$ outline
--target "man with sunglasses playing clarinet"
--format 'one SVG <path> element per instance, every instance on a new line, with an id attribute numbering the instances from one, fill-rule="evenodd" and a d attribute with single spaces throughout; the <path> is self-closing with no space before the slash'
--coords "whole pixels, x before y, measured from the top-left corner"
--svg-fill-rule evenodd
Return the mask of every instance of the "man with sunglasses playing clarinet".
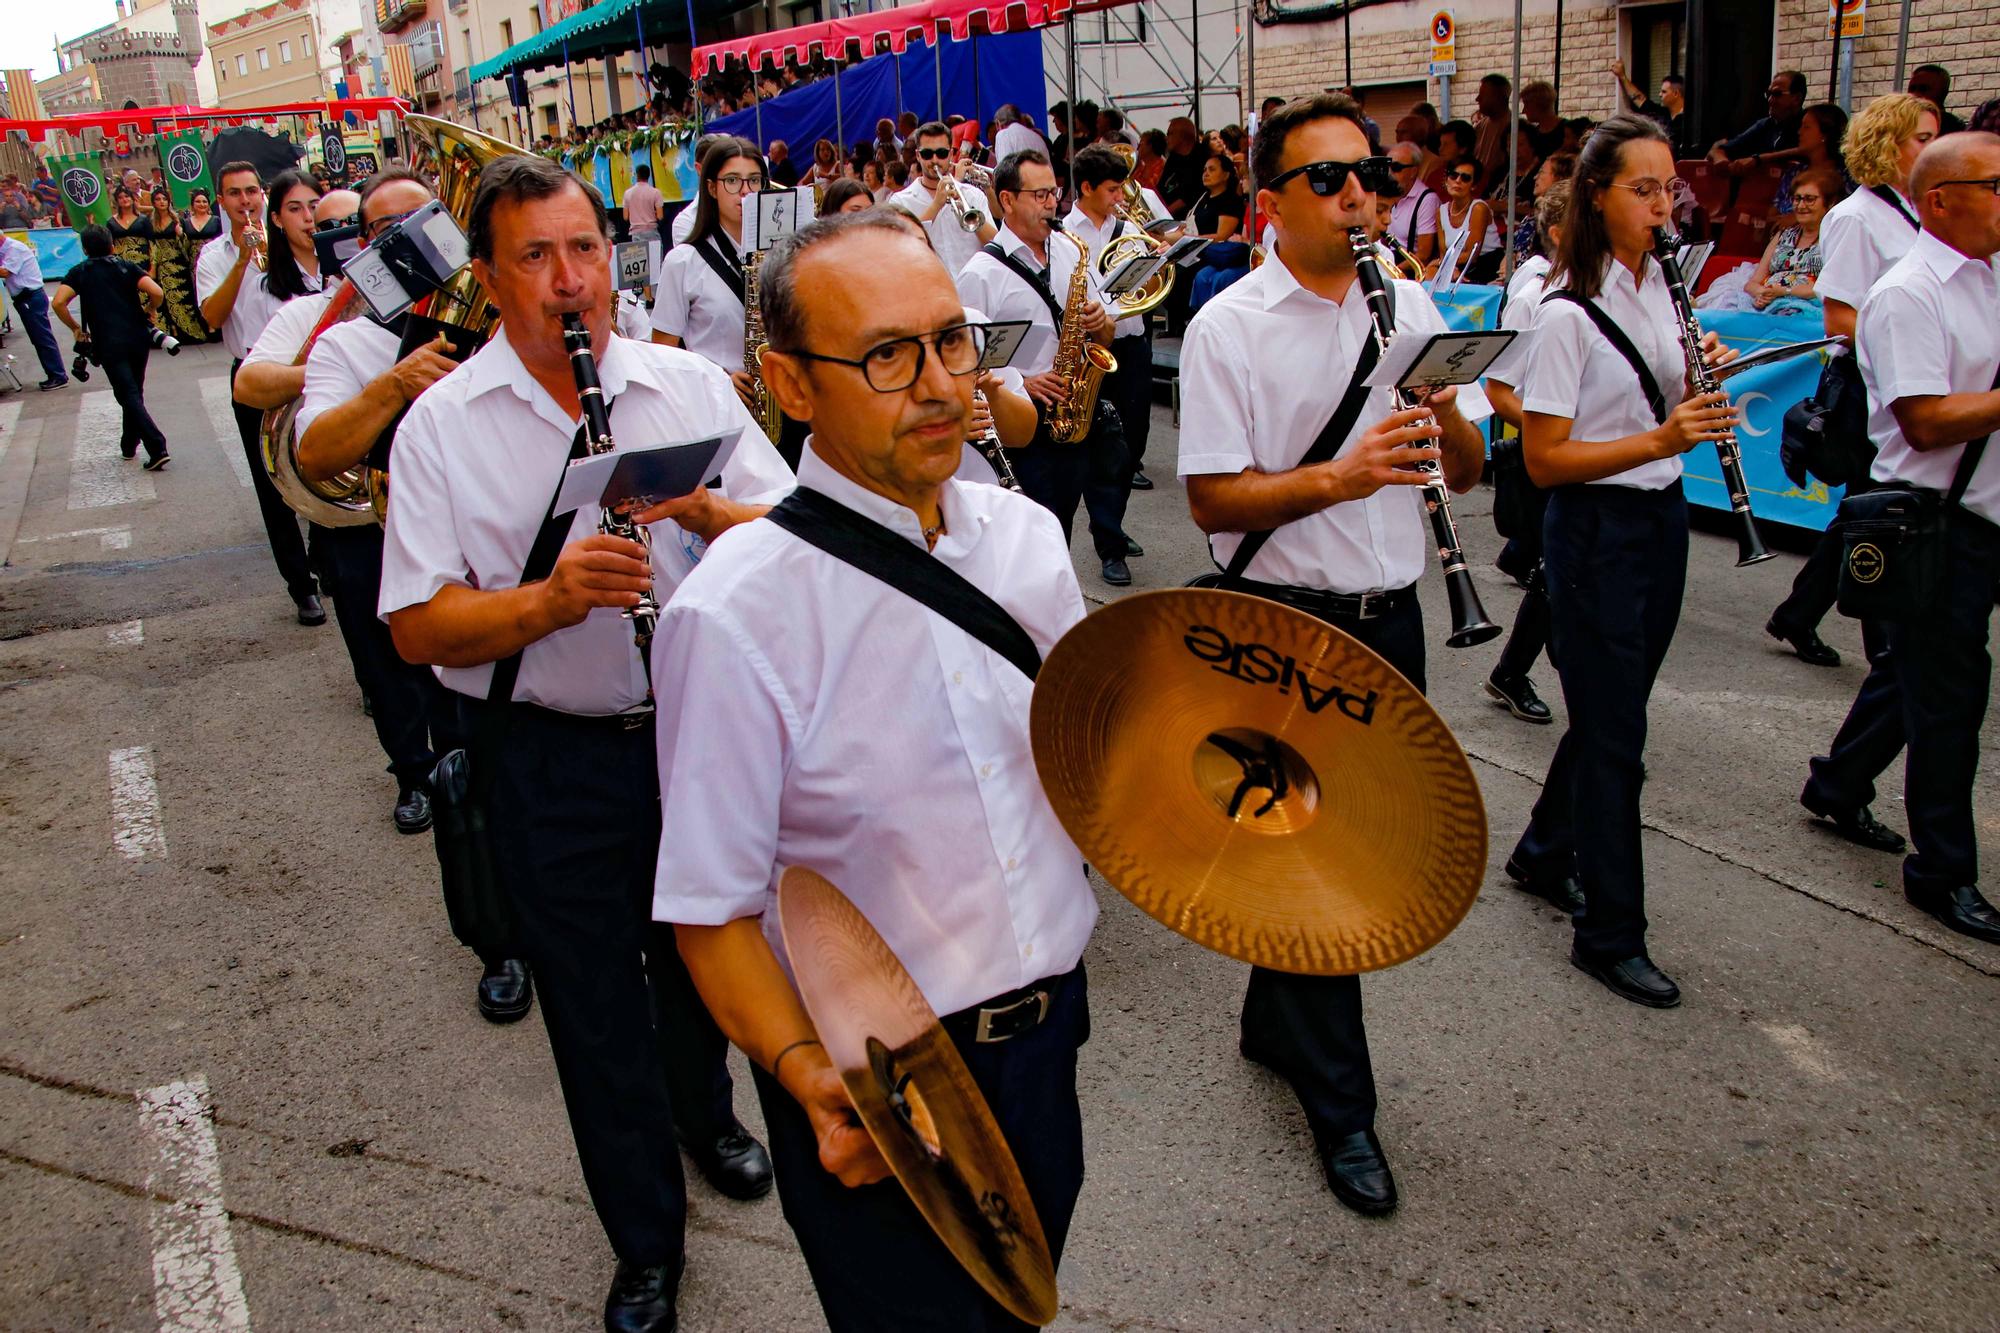
<path id="1" fill-rule="evenodd" d="M 1438 460 L 1450 490 L 1464 492 L 1481 477 L 1484 442 L 1449 387 L 1432 395 L 1424 408 L 1394 411 L 1389 389 L 1363 387 L 1376 338 L 1349 241 L 1349 228 L 1375 228 L 1377 193 L 1391 183 L 1388 158 L 1371 157 L 1359 107 L 1344 95 L 1322 95 L 1286 104 L 1260 125 L 1252 150 L 1259 207 L 1281 239 L 1273 258 L 1204 305 L 1189 325 L 1182 354 L 1183 416 L 1180 467 L 1195 524 L 1209 535 L 1222 586 L 1277 600 L 1322 618 L 1375 651 L 1421 689 L 1425 680 L 1424 625 L 1415 589 L 1432 547 L 1415 461 Z M 1357 976 L 1301 976 L 1253 967 L 1242 1014 L 1241 1053 L 1286 1077 L 1300 1101 L 1334 1195 L 1365 1216 L 1385 1214 L 1396 1206 L 1396 1186 L 1374 1130 L 1376 1098 Z M 1445 327 L 1421 286 L 1399 279 L 1391 285 L 1398 336 L 1424 337 Z"/>
<path id="2" fill-rule="evenodd" d="M 980 247 L 994 240 L 999 231 L 984 191 L 963 184 L 969 158 L 952 162 L 951 131 L 937 120 L 919 127 L 915 134 L 918 172 L 906 187 L 888 201 L 903 206 L 924 226 L 935 252 L 954 279 Z M 981 221 L 975 230 L 968 230 L 961 221 L 959 209 L 979 213 Z"/>

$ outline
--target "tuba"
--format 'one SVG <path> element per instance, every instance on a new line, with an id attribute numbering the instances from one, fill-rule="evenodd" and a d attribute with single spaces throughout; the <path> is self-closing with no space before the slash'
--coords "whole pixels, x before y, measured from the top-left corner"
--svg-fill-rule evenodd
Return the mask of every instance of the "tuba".
<path id="1" fill-rule="evenodd" d="M 1088 337 L 1081 323 L 1081 308 L 1089 299 L 1090 261 L 1088 244 L 1051 225 L 1051 239 L 1059 238 L 1078 249 L 1078 257 L 1071 276 L 1057 348 L 1052 369 L 1062 378 L 1069 397 L 1051 409 L 1048 425 L 1051 439 L 1060 443 L 1078 443 L 1090 434 L 1103 379 L 1117 370 L 1117 360 L 1108 350 Z"/>
<path id="2" fill-rule="evenodd" d="M 264 413 L 261 439 L 263 464 L 275 488 L 290 508 L 311 522 L 327 527 L 357 526 L 379 520 L 380 514 L 373 503 L 368 466 L 363 462 L 324 482 L 308 479 L 297 469 L 295 420 L 303 397 Z M 302 367 L 324 330 L 364 314 L 367 306 L 351 281 L 343 278 L 292 364 Z"/>

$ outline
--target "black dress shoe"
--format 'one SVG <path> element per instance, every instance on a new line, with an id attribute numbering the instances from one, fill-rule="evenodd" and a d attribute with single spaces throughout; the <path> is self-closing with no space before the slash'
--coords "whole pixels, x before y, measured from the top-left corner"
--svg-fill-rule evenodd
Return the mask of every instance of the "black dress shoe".
<path id="1" fill-rule="evenodd" d="M 1394 1180 L 1376 1135 L 1371 1128 L 1342 1135 L 1323 1133 L 1315 1128 L 1315 1140 L 1329 1186 L 1337 1199 L 1352 1210 L 1367 1216 L 1382 1216 L 1394 1210 L 1398 1201 Z"/>
<path id="2" fill-rule="evenodd" d="M 1128 559 L 1143 557 L 1145 553 L 1144 548 L 1127 534 L 1124 538 L 1125 555 Z"/>
<path id="3" fill-rule="evenodd" d="M 1112 558 L 1102 562 L 1102 577 L 1107 584 L 1120 587 L 1129 585 L 1132 581 L 1130 570 L 1123 558 Z"/>
<path id="4" fill-rule="evenodd" d="M 1154 489 L 1154 482 L 1142 471 L 1135 471 L 1132 475 L 1130 486 L 1132 490 L 1141 491 L 1149 491 Z"/>
<path id="5" fill-rule="evenodd" d="M 1549 724 L 1552 720 L 1551 711 L 1535 690 L 1531 681 L 1526 675 L 1510 679 L 1496 675 L 1489 678 L 1484 687 L 1486 693 L 1502 705 L 1515 717 L 1534 724 Z"/>
<path id="6" fill-rule="evenodd" d="M 1496 568 L 1519 586 L 1526 588 L 1536 566 L 1536 559 L 1517 542 L 1509 540 L 1503 546 L 1494 563 Z"/>
<path id="7" fill-rule="evenodd" d="M 1593 960 L 1573 950 L 1569 959 L 1575 967 L 1598 980 L 1616 994 L 1637 1004 L 1657 1008 L 1672 1008 L 1680 1005 L 1681 997 L 1678 986 L 1643 954 L 1620 960 Z"/>
<path id="8" fill-rule="evenodd" d="M 532 1005 L 533 994 L 532 979 L 524 963 L 514 959 L 506 959 L 488 966 L 480 978 L 477 989 L 477 1003 L 482 1016 L 494 1024 L 508 1024 L 518 1021 L 528 1013 Z"/>
<path id="9" fill-rule="evenodd" d="M 1765 632 L 1775 639 L 1790 645 L 1801 660 L 1811 665 L 1832 667 L 1839 665 L 1841 659 L 1837 651 L 1825 644 L 1814 630 L 1799 632 L 1788 631 L 1781 627 L 1775 619 L 1765 625 Z"/>
<path id="10" fill-rule="evenodd" d="M 676 1299 L 680 1268 L 679 1264 L 642 1266 L 619 1260 L 605 1306 L 604 1322 L 607 1333 L 672 1333 L 677 1327 Z"/>
<path id="11" fill-rule="evenodd" d="M 1584 910 L 1585 900 L 1579 881 L 1574 874 L 1555 876 L 1531 872 L 1514 857 L 1510 857 L 1504 865 L 1504 872 L 1523 890 L 1542 898 L 1572 917 Z"/>
<path id="12" fill-rule="evenodd" d="M 679 1141 L 706 1181 L 721 1194 L 740 1201 L 754 1200 L 768 1193 L 773 1183 L 772 1163 L 764 1147 L 740 1124 L 733 1121 L 718 1138 L 697 1142 L 682 1137 Z"/>
<path id="13" fill-rule="evenodd" d="M 1851 810 L 1838 810 L 1815 799 L 1808 793 L 1801 794 L 1800 803 L 1821 820 L 1834 832 L 1849 841 L 1869 849 L 1891 853 L 1904 851 L 1906 844 L 1904 837 L 1876 820 L 1868 806 L 1861 806 Z"/>
<path id="14" fill-rule="evenodd" d="M 308 594 L 296 599 L 298 623 L 305 626 L 319 626 L 324 624 L 328 618 L 317 594 Z"/>
<path id="15" fill-rule="evenodd" d="M 1918 890 L 1906 887 L 1906 897 L 1909 902 L 1955 932 L 1991 943 L 2000 944 L 2000 913 L 1972 886 L 1962 886 L 1947 890 Z"/>
<path id="16" fill-rule="evenodd" d="M 428 791 L 420 786 L 401 789 L 393 814 L 394 823 L 400 833 L 412 835 L 420 833 L 430 828 L 433 821 L 432 802 Z"/>

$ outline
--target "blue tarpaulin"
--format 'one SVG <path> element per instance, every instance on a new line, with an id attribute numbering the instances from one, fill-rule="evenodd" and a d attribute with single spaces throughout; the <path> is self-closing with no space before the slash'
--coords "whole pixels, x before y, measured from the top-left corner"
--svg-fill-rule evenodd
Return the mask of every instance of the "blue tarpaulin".
<path id="1" fill-rule="evenodd" d="M 64 227 L 15 230 L 8 233 L 30 245 L 35 251 L 45 282 L 56 282 L 82 261 L 83 257 L 78 234 L 74 229 Z"/>
<path id="2" fill-rule="evenodd" d="M 936 46 L 912 43 L 902 54 L 884 53 L 847 67 L 839 77 L 839 123 L 844 135 L 836 135 L 835 80 L 826 77 L 763 102 L 761 111 L 762 147 L 781 139 L 789 145 L 792 161 L 802 168 L 810 164 L 812 145 L 821 138 L 850 145 L 874 138 L 876 122 L 911 110 L 924 122 L 957 113 L 986 125 L 1000 106 L 1011 103 L 1034 117 L 1037 124 L 1046 124 L 1046 96 L 1040 33 L 1022 32 L 946 42 L 943 47 L 943 109 L 938 108 Z M 758 139 L 759 111 L 754 107 L 704 124 L 704 131 Z"/>

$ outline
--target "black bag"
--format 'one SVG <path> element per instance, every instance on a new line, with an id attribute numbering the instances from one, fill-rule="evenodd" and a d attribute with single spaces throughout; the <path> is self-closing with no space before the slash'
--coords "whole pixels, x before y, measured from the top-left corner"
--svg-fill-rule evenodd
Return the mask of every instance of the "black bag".
<path id="1" fill-rule="evenodd" d="M 1830 486 L 1845 486 L 1867 477 L 1876 452 L 1868 436 L 1866 394 L 1856 357 L 1850 354 L 1830 359 L 1813 394 L 1785 411 L 1779 458 L 1793 484 L 1803 487 L 1809 474 Z"/>
<path id="2" fill-rule="evenodd" d="M 1523 443 L 1520 437 L 1509 435 L 1495 440 L 1490 449 L 1489 470 L 1494 489 L 1494 522 L 1499 535 L 1515 542 L 1531 544 L 1536 551 L 1541 549 L 1543 519 L 1548 505 L 1548 492 L 1535 485 L 1525 467 Z"/>
<path id="3" fill-rule="evenodd" d="M 496 663 L 486 707 L 478 711 L 467 746 L 451 750 L 439 758 L 430 775 L 436 848 L 448 918 L 454 936 L 485 959 L 515 954 L 513 911 L 493 860 L 487 814 L 496 756 L 508 725 L 512 695 L 523 662 L 522 651 Z M 571 524 L 571 515 L 554 515 L 554 495 L 522 571 L 521 585 L 545 579 L 553 569 Z M 568 459 L 572 461 L 586 455 L 585 435 L 580 427 Z"/>

